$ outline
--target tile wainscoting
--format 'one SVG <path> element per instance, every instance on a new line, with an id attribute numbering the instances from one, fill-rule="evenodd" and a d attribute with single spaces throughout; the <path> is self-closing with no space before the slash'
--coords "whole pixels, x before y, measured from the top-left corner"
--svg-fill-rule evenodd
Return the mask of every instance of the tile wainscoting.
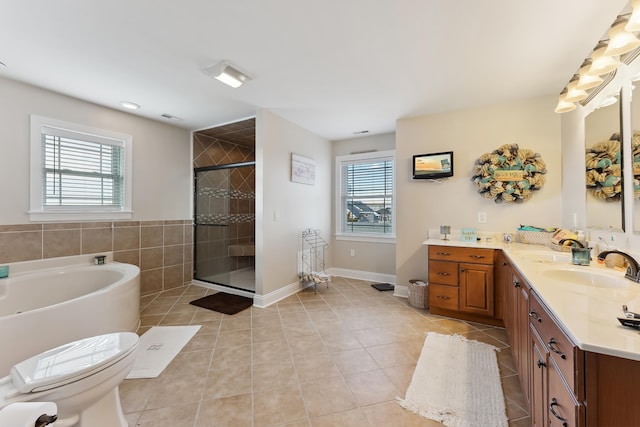
<path id="1" fill-rule="evenodd" d="M 141 270 L 141 294 L 147 294 L 179 287 L 190 284 L 192 280 L 193 264 L 193 223 L 189 220 L 132 221 L 104 222 L 58 223 L 0 225 L 0 264 L 104 252 L 113 252 L 113 260 L 138 265 Z"/>

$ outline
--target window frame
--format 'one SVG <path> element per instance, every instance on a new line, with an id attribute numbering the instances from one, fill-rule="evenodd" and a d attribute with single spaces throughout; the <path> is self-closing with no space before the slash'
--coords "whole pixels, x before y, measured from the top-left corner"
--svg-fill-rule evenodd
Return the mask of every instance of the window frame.
<path id="1" fill-rule="evenodd" d="M 388 243 L 395 243 L 396 235 L 396 167 L 395 150 L 387 150 L 373 152 L 336 156 L 335 161 L 335 224 L 335 236 L 336 240 L 343 240 L 367 242 Z M 343 222 L 346 217 L 344 214 L 342 201 L 343 197 L 342 190 L 346 186 L 343 186 L 343 168 L 343 164 L 383 161 L 391 161 L 392 165 L 392 192 L 391 197 L 392 201 L 391 206 L 392 211 L 391 228 L 391 233 L 372 232 L 368 233 L 343 231 Z"/>
<path id="2" fill-rule="evenodd" d="M 118 220 L 131 219 L 133 214 L 132 207 L 132 151 L 133 139 L 131 135 L 96 128 L 44 117 L 36 115 L 30 115 L 30 208 L 28 212 L 30 221 L 62 221 L 85 220 Z M 124 149 L 123 187 L 124 195 L 122 207 L 97 206 L 45 206 L 43 198 L 43 167 L 42 136 L 44 127 L 57 129 L 78 139 L 94 142 L 114 141 L 114 145 L 122 145 Z"/>

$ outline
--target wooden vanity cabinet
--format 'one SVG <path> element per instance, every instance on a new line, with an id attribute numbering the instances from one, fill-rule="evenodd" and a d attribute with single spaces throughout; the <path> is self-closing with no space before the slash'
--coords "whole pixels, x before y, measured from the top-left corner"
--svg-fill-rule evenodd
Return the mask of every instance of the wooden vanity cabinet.
<path id="1" fill-rule="evenodd" d="M 516 269 L 510 268 L 510 283 L 506 290 L 507 307 L 505 311 L 510 317 L 510 329 L 506 330 L 509 337 L 515 364 L 518 372 L 522 390 L 528 403 L 530 400 L 530 385 L 529 316 L 529 297 L 530 287 L 528 283 L 524 280 Z"/>
<path id="2" fill-rule="evenodd" d="M 496 303 L 501 302 L 501 298 L 496 298 L 496 288 L 494 284 L 494 263 L 497 253 L 492 249 L 430 245 L 428 250 L 429 256 L 429 305 L 430 313 L 501 326 L 501 319 L 495 315 L 501 312 L 501 307 L 496 310 Z"/>
<path id="3" fill-rule="evenodd" d="M 545 425 L 569 427 L 584 425 L 585 417 L 584 394 L 584 353 L 572 343 L 557 324 L 546 307 L 542 303 L 534 291 L 530 291 L 529 300 L 529 340 L 530 364 L 529 372 L 530 378 L 530 404 L 532 423 L 533 427 Z"/>

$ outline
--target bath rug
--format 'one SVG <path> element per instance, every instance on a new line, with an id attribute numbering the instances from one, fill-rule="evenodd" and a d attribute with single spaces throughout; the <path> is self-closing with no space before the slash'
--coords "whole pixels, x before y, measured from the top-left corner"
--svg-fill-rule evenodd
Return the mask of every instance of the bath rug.
<path id="1" fill-rule="evenodd" d="M 375 284 L 371 284 L 371 286 L 379 291 L 390 291 L 394 290 L 394 286 L 390 284 L 386 283 L 377 283 Z"/>
<path id="2" fill-rule="evenodd" d="M 233 315 L 250 307 L 253 305 L 253 299 L 223 292 L 219 292 L 190 302 L 190 304 L 194 305 L 214 311 L 229 315 Z"/>
<path id="3" fill-rule="evenodd" d="M 491 345 L 467 339 L 459 335 L 445 335 L 428 332 L 425 342 L 405 398 L 397 400 L 401 406 L 421 416 L 440 422 L 449 427 L 507 427 L 508 422 L 496 354 L 499 349 Z"/>
<path id="4" fill-rule="evenodd" d="M 140 338 L 135 362 L 133 367 L 126 379 L 143 378 L 154 378 L 159 376 L 168 365 L 182 349 L 191 339 L 201 327 L 200 325 L 194 325 L 192 326 L 159 326 L 153 327 L 143 334 Z"/>

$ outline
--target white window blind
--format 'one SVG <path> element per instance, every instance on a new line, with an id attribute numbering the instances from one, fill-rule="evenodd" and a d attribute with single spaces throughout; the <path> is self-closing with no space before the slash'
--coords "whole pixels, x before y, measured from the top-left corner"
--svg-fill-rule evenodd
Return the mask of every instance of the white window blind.
<path id="1" fill-rule="evenodd" d="M 90 135 L 80 135 L 64 130 L 45 126 L 42 131 L 43 175 L 43 206 L 101 206 L 122 209 L 124 205 L 124 142 Z"/>
<path id="2" fill-rule="evenodd" d="M 32 221 L 79 220 L 99 220 L 130 219 L 132 215 L 131 207 L 132 171 L 132 136 L 33 115 L 31 119 L 31 162 L 30 207 L 29 214 Z"/>
<path id="3" fill-rule="evenodd" d="M 339 213 L 339 234 L 395 235 L 394 218 L 394 185 L 393 181 L 394 169 L 394 156 L 386 153 L 367 153 L 367 156 L 344 156 L 338 159 L 339 165 L 340 204 Z"/>

